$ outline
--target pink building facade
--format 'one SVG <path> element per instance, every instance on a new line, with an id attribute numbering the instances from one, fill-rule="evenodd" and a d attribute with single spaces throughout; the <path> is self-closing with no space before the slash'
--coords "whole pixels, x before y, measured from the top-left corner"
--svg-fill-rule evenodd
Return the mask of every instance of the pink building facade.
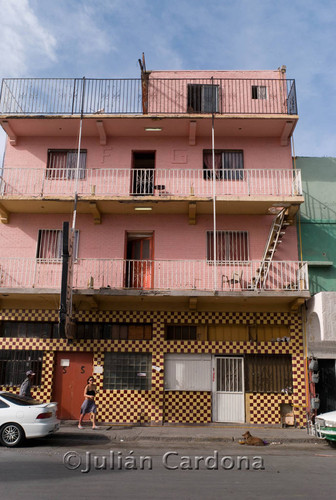
<path id="1" fill-rule="evenodd" d="M 303 200 L 300 172 L 292 167 L 290 140 L 298 118 L 294 80 L 287 80 L 284 67 L 276 71 L 188 71 L 142 72 L 140 80 L 75 80 L 11 79 L 2 82 L 0 122 L 8 137 L 0 185 L 0 261 L 1 337 L 0 384 L 3 389 L 17 391 L 20 378 L 29 367 L 37 373 L 35 396 L 44 400 L 57 399 L 61 418 L 77 418 L 81 397 L 75 394 L 92 372 L 98 384 L 98 419 L 109 422 L 230 422 L 279 423 L 284 410 L 290 407 L 299 426 L 305 423 L 303 344 L 300 307 L 309 293 L 306 262 L 300 261 L 295 216 Z M 65 222 L 69 224 L 74 243 L 70 257 L 65 330 L 60 313 Z"/>

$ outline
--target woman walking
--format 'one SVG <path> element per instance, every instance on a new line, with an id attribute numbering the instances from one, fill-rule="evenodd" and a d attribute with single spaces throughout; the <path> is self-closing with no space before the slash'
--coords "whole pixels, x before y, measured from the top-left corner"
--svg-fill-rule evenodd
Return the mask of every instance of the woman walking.
<path id="1" fill-rule="evenodd" d="M 83 429 L 82 424 L 85 415 L 91 412 L 92 418 L 92 429 L 97 429 L 96 422 L 96 418 L 97 408 L 94 400 L 96 392 L 96 386 L 94 382 L 94 378 L 92 376 L 87 379 L 87 384 L 84 391 L 84 398 L 85 398 L 80 410 L 80 416 L 78 426 L 79 429 Z"/>

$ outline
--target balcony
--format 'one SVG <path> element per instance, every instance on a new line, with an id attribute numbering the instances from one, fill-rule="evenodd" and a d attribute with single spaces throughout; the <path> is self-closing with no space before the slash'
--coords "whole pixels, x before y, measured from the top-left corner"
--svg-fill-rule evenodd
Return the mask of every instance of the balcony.
<path id="1" fill-rule="evenodd" d="M 240 115 L 253 114 L 284 115 L 297 115 L 297 109 L 295 81 L 291 79 L 237 79 L 225 78 L 192 79 L 164 78 L 149 78 L 144 81 L 140 79 L 62 79 L 16 78 L 3 79 L 0 100 L 0 114 L 5 115 L 81 115 L 94 115 L 99 114 L 106 115 L 179 114 L 207 114 L 211 113 Z"/>
<path id="2" fill-rule="evenodd" d="M 298 118 L 295 81 L 291 79 L 255 79 L 221 78 L 192 79 L 182 78 L 152 78 L 146 79 L 38 79 L 23 78 L 3 80 L 0 99 L 0 123 L 14 145 L 21 136 L 53 136 L 62 137 L 78 134 L 78 118 L 82 115 L 85 119 L 85 126 L 82 131 L 83 136 L 95 136 L 101 140 L 101 137 L 130 136 L 143 137 L 148 136 L 148 130 L 160 128 L 160 136 L 186 136 L 208 137 L 210 133 L 211 119 L 213 112 L 216 118 L 216 135 L 221 136 L 279 137 L 282 144 L 286 144 L 294 129 Z M 186 121 L 190 122 L 188 130 Z"/>
<path id="3" fill-rule="evenodd" d="M 306 262 L 288 261 L 272 261 L 269 266 L 258 261 L 236 262 L 217 262 L 201 260 L 134 260 L 112 259 L 77 259 L 74 265 L 73 286 L 75 293 L 89 293 L 110 295 L 149 294 L 162 293 L 170 295 L 192 295 L 205 294 L 242 295 L 285 294 L 291 296 L 309 296 L 308 271 Z M 0 258 L 0 293 L 59 293 L 61 284 L 62 259 L 6 258 Z"/>
<path id="4" fill-rule="evenodd" d="M 74 195 L 76 189 L 79 197 L 79 213 L 88 213 L 88 203 L 97 201 L 98 211 L 108 213 L 133 213 L 135 205 L 144 204 L 150 205 L 154 213 L 163 213 L 175 204 L 174 213 L 184 213 L 188 211 L 188 204 L 195 203 L 200 213 L 211 213 L 211 202 L 214 187 L 219 213 L 243 213 L 248 205 L 248 213 L 266 213 L 275 205 L 298 205 L 303 202 L 300 170 L 289 169 L 241 169 L 216 171 L 215 187 L 213 186 L 212 171 L 203 169 L 139 169 L 91 168 L 79 172 L 79 177 L 76 181 L 77 169 L 13 168 L 5 168 L 0 179 L 0 193 L 1 207 L 8 213 L 12 213 L 30 210 L 39 213 L 46 209 L 46 200 L 51 205 L 61 201 L 68 205 L 63 212 L 71 212 Z"/>

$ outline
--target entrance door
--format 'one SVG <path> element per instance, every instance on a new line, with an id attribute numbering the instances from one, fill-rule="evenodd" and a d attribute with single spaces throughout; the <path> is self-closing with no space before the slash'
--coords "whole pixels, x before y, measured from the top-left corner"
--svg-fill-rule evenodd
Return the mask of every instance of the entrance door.
<path id="1" fill-rule="evenodd" d="M 92 373 L 93 369 L 93 357 L 91 353 L 75 352 L 57 352 L 54 374 L 53 399 L 58 402 L 58 418 L 62 419 L 73 420 L 78 419 L 81 405 L 84 399 L 84 389 L 87 383 L 87 380 Z"/>
<path id="2" fill-rule="evenodd" d="M 237 357 L 225 357 L 219 356 L 213 358 L 213 404 L 214 411 L 213 420 L 217 422 L 245 422 L 244 394 L 244 381 L 243 358 Z"/>
<path id="3" fill-rule="evenodd" d="M 133 177 L 131 189 L 131 195 L 141 196 L 152 195 L 154 194 L 154 180 L 155 158 L 155 152 L 133 152 Z"/>
<path id="4" fill-rule="evenodd" d="M 126 281 L 126 287 L 142 289 L 151 289 L 153 280 L 152 257 L 153 259 L 153 235 L 127 234 L 127 258 Z"/>

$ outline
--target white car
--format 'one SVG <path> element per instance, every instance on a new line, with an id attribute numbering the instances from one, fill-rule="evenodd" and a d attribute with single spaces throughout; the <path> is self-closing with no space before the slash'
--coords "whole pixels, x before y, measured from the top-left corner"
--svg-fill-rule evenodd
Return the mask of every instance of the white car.
<path id="1" fill-rule="evenodd" d="M 30 398 L 7 392 L 0 392 L 0 443 L 8 447 L 12 447 L 19 446 L 24 439 L 44 437 L 57 431 L 60 423 L 56 416 L 57 407 L 57 403 L 44 403 Z"/>
<path id="2" fill-rule="evenodd" d="M 324 438 L 331 447 L 336 448 L 336 411 L 333 411 L 318 415 L 315 420 L 315 425 L 316 435 L 319 437 Z"/>

